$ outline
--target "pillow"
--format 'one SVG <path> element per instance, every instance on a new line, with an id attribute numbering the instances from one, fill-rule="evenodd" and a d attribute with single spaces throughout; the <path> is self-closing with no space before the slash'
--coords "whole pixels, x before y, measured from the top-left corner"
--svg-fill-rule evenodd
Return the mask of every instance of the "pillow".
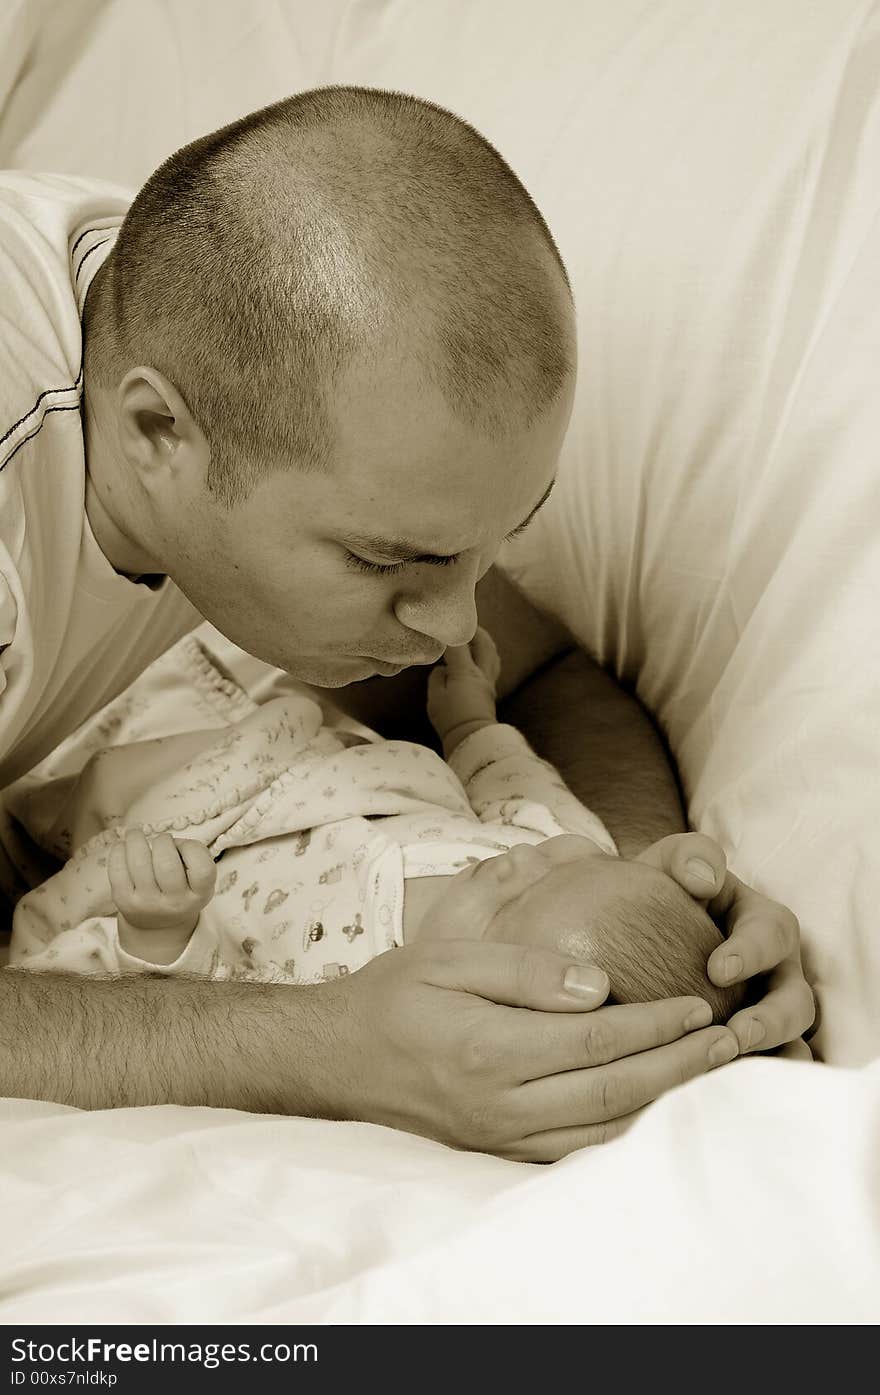
<path id="1" fill-rule="evenodd" d="M 21 77 L 33 49 L 43 16 L 41 7 L 28 0 L 7 0 L 0 14 L 0 123 L 2 123 L 5 108 Z"/>
<path id="2" fill-rule="evenodd" d="M 347 0 L 324 0 L 306 7 L 298 0 L 172 0 L 63 0 L 16 0 L 37 35 L 27 65 L 4 113 L 0 108 L 0 164 L 10 167 L 96 176 L 136 189 L 172 151 L 204 134 L 296 90 L 329 82 L 327 67 L 334 31 Z"/>

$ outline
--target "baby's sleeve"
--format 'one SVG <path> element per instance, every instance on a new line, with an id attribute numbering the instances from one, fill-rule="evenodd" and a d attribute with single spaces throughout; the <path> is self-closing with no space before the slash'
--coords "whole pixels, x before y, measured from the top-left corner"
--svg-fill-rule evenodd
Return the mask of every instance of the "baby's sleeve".
<path id="1" fill-rule="evenodd" d="M 41 917 L 32 913 L 28 902 L 34 897 L 32 892 L 30 897 L 19 904 L 13 920 L 13 934 L 10 947 L 10 966 L 35 971 L 92 975 L 116 975 L 121 972 L 119 961 L 120 950 L 115 916 L 91 916 L 74 926 L 48 934 Z"/>
<path id="2" fill-rule="evenodd" d="M 546 837 L 568 832 L 588 837 L 610 854 L 618 853 L 613 839 L 599 818 L 582 804 L 565 784 L 557 770 L 534 753 L 522 735 L 513 727 L 502 724 L 491 724 L 472 733 L 454 750 L 448 762 L 466 790 L 472 808 L 482 822 L 502 822 L 534 831 Z"/>
<path id="3" fill-rule="evenodd" d="M 201 977 L 220 977 L 220 958 L 215 935 L 211 932 L 202 915 L 182 952 L 173 962 L 166 964 L 155 964 L 147 959 L 131 954 L 120 945 L 116 934 L 117 971 L 121 973 L 150 973 L 170 975 L 185 975 Z M 145 948 L 149 945 L 148 932 L 144 932 L 143 937 Z"/>
<path id="4" fill-rule="evenodd" d="M 200 933 L 197 927 L 180 956 L 171 964 L 158 965 L 130 954 L 123 949 L 119 941 L 116 916 L 92 916 L 72 928 L 63 930 L 47 939 L 31 934 L 20 922 L 16 926 L 10 949 L 10 966 L 36 971 L 108 976 L 136 973 L 182 974 L 198 976 L 213 976 L 217 969 L 216 940 L 210 933 Z"/>

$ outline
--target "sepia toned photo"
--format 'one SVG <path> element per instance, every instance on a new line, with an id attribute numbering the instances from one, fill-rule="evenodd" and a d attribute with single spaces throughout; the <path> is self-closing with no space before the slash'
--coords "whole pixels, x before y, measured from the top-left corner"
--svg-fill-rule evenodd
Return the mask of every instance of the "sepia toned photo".
<path id="1" fill-rule="evenodd" d="M 11 1384 L 115 1384 L 123 1391 L 222 1379 L 287 1390 L 298 1366 L 367 1359 L 337 1328 L 875 1325 L 880 1309 L 880 4 L 856 0 L 0 0 L 0 1136 L 6 1205 L 0 1291 Z"/>

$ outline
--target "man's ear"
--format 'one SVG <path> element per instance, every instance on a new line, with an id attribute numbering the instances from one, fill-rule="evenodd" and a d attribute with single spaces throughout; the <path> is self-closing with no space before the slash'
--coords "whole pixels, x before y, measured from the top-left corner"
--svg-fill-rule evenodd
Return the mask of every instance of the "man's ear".
<path id="1" fill-rule="evenodd" d="M 117 400 L 120 444 L 126 459 L 136 472 L 143 486 L 149 490 L 184 473 L 191 475 L 195 472 L 204 477 L 210 458 L 210 449 L 206 438 L 178 389 L 165 375 L 147 365 L 129 370 L 117 388 Z"/>

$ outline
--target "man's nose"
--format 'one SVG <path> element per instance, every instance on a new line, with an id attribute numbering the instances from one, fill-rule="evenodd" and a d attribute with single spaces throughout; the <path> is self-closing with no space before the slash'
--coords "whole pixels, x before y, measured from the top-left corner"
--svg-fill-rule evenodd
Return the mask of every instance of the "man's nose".
<path id="1" fill-rule="evenodd" d="M 444 647 L 469 643 L 476 632 L 478 623 L 475 595 L 478 567 L 461 559 L 447 568 L 440 569 L 419 588 L 401 592 L 395 599 L 394 612 L 396 619 L 408 629 L 429 637 Z"/>

